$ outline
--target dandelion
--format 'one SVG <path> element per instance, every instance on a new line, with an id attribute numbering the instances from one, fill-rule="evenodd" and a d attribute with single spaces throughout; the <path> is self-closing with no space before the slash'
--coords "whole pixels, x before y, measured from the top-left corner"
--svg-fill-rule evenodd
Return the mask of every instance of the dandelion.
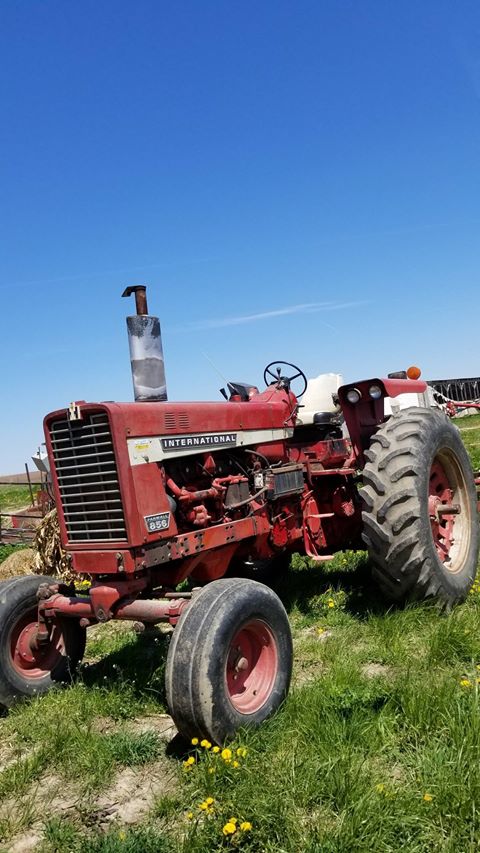
<path id="1" fill-rule="evenodd" d="M 236 760 L 235 759 L 232 763 L 232 766 L 236 769 L 240 767 L 240 763 Z"/>
<path id="2" fill-rule="evenodd" d="M 316 632 L 318 636 L 322 636 L 325 632 L 325 628 L 317 625 Z"/>
<path id="3" fill-rule="evenodd" d="M 333 599 L 329 599 L 327 603 L 329 608 L 333 608 L 335 607 L 335 603 Z"/>
<path id="4" fill-rule="evenodd" d="M 215 772 L 215 768 L 211 767 L 207 769 L 209 774 L 214 774 Z"/>
<path id="5" fill-rule="evenodd" d="M 243 831 L 249 831 L 252 829 L 252 825 L 249 821 L 245 821 L 240 824 L 240 829 Z"/>
<path id="6" fill-rule="evenodd" d="M 204 801 L 205 802 L 201 802 L 198 807 L 199 809 L 204 811 L 208 809 L 208 804 Z"/>
<path id="7" fill-rule="evenodd" d="M 190 811 L 186 815 L 187 820 L 193 820 L 194 816 L 194 813 Z"/>
<path id="8" fill-rule="evenodd" d="M 194 746 L 198 745 L 199 741 L 200 740 L 196 737 L 193 737 L 191 740 L 191 744 Z"/>
<path id="9" fill-rule="evenodd" d="M 221 755 L 222 759 L 226 761 L 230 761 L 232 757 L 232 751 L 228 748 L 224 748 L 221 753 Z"/>
<path id="10" fill-rule="evenodd" d="M 190 770 L 195 763 L 195 758 L 191 755 L 187 760 L 183 762 L 183 766 L 185 770 Z"/>
<path id="11" fill-rule="evenodd" d="M 377 793 L 384 793 L 385 789 L 385 788 L 384 784 L 380 783 L 376 785 L 376 789 Z"/>
<path id="12" fill-rule="evenodd" d="M 470 680 L 466 678 L 464 678 L 460 680 L 460 685 L 464 688 L 468 689 L 472 687 L 472 684 Z"/>
<path id="13" fill-rule="evenodd" d="M 205 801 L 208 806 L 211 806 L 214 802 L 214 798 L 210 797 L 207 797 Z"/>
<path id="14" fill-rule="evenodd" d="M 230 821 L 223 826 L 223 834 L 226 836 L 233 835 L 236 831 L 236 824 Z"/>
<path id="15" fill-rule="evenodd" d="M 428 792 L 423 795 L 423 800 L 428 803 L 432 802 L 433 798 L 433 796 L 429 793 Z"/>
<path id="16" fill-rule="evenodd" d="M 220 752 L 220 747 L 216 746 L 214 746 L 212 750 L 212 752 L 216 754 Z"/>
<path id="17" fill-rule="evenodd" d="M 206 739 L 204 739 L 200 742 L 200 746 L 207 750 L 211 748 L 211 743 Z"/>
<path id="18" fill-rule="evenodd" d="M 244 747 L 240 747 L 236 749 L 237 756 L 244 758 L 246 757 L 247 753 L 247 749 Z"/>

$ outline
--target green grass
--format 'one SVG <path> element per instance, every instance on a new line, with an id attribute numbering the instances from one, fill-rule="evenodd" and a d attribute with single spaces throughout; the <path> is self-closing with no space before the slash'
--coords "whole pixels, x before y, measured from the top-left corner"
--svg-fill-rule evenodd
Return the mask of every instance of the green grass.
<path id="1" fill-rule="evenodd" d="M 454 421 L 461 431 L 462 438 L 469 453 L 474 470 L 480 470 L 480 414 L 478 415 L 473 415 L 463 418 L 459 418 Z"/>
<path id="2" fill-rule="evenodd" d="M 232 761 L 199 746 L 166 745 L 154 731 L 142 730 L 138 723 L 166 711 L 163 681 L 168 639 L 158 631 L 137 636 L 124 625 L 113 624 L 93 630 L 77 683 L 16 708 L 0 722 L 0 766 L 4 747 L 7 751 L 4 771 L 0 771 L 0 836 L 6 853 L 13 839 L 33 825 L 40 836 L 39 853 L 213 853 L 236 849 L 253 853 L 397 853 L 474 853 L 480 845 L 480 638 L 480 591 L 476 584 L 466 603 L 447 614 L 430 605 L 416 605 L 401 609 L 386 609 L 371 581 L 366 555 L 348 552 L 319 567 L 295 556 L 290 573 L 278 588 L 289 613 L 294 638 L 295 680 L 288 700 L 276 716 L 256 731 L 240 732 L 232 745 Z M 99 799 L 122 774 L 135 773 L 143 786 L 150 773 L 165 773 L 166 784 L 150 802 L 148 810 L 132 827 L 124 823 L 121 810 L 112 823 L 99 823 Z M 40 799 L 42 787 L 53 775 L 67 791 L 75 792 L 75 806 L 60 814 Z M 477 432 L 463 428 L 480 425 L 480 417 L 457 422 L 473 453 Z M 225 837 L 223 827 L 236 817 L 236 832 Z M 192 755 L 195 763 L 185 770 L 184 761 Z M 252 830 L 240 830 L 242 821 L 250 822 Z"/>
<path id="3" fill-rule="evenodd" d="M 77 853 L 156 850 L 207 853 L 237 848 L 250 851 L 409 851 L 474 851 L 480 832 L 480 699 L 477 679 L 480 675 L 480 594 L 475 590 L 464 605 L 445 615 L 432 606 L 414 606 L 401 610 L 385 610 L 375 596 L 364 555 L 344 554 L 320 569 L 299 558 L 280 591 L 289 610 L 295 641 L 296 670 L 309 677 L 299 679 L 283 709 L 258 731 L 241 733 L 231 748 L 247 747 L 237 769 L 209 750 L 192 747 L 193 769 L 184 770 L 185 753 L 165 755 L 165 745 L 154 733 L 129 731 L 131 721 L 164 711 L 163 672 L 167 643 L 163 635 L 137 636 L 122 626 L 107 626 L 93 634 L 79 681 L 71 687 L 18 707 L 0 722 L 0 740 L 16 749 L 17 761 L 0 774 L 0 801 L 10 796 L 24 802 L 52 772 L 77 790 L 80 806 L 72 817 L 45 814 L 41 852 L 69 849 Z M 177 783 L 159 796 L 135 829 L 122 826 L 121 820 L 99 833 L 94 821 L 95 799 L 126 768 L 142 768 L 145 773 L 161 758 L 172 771 Z M 222 830 L 231 817 L 253 824 L 250 832 L 237 829 L 232 841 L 226 840 Z M 8 851 L 8 837 L 19 832 L 19 822 L 0 822 Z M 211 814 L 198 807 L 208 796 L 214 798 Z M 23 825 L 28 826 L 34 818 L 27 813 Z"/>
<path id="4" fill-rule="evenodd" d="M 31 503 L 30 491 L 28 486 L 8 485 L 0 485 L 0 511 L 12 511 L 30 505 Z M 37 487 L 33 486 L 33 492 L 35 493 Z"/>

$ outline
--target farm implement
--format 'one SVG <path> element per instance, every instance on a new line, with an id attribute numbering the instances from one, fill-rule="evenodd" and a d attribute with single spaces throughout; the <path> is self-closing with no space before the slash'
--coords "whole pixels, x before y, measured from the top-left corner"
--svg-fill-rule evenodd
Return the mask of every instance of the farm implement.
<path id="1" fill-rule="evenodd" d="M 287 362 L 272 362 L 264 370 L 264 391 L 249 383 L 229 382 L 222 402 L 172 402 L 167 399 L 159 320 L 148 314 L 145 287 L 129 288 L 124 295 L 135 293 L 137 313 L 127 319 L 135 399 L 134 403 L 88 403 L 80 400 L 47 416 L 44 423 L 51 479 L 64 546 L 73 572 L 92 577 L 88 594 L 46 577 L 19 577 L 0 585 L 0 702 L 7 706 L 19 698 L 47 692 L 56 681 L 66 681 L 83 656 L 87 628 L 115 619 L 133 620 L 144 625 L 166 622 L 174 627 L 165 670 L 168 705 L 179 730 L 184 736 L 200 735 L 221 744 L 241 726 L 258 724 L 279 707 L 288 692 L 292 666 L 292 644 L 288 619 L 280 599 L 267 584 L 296 551 L 322 563 L 341 550 L 367 547 L 379 589 L 390 602 L 433 597 L 449 606 L 464 599 L 475 578 L 478 553 L 475 486 L 469 460 L 457 429 L 445 413 L 425 405 L 427 385 L 415 371 L 341 385 L 332 373 L 308 381 L 301 369 Z M 394 402 L 406 393 L 416 395 L 417 405 L 385 415 L 385 399 Z"/>

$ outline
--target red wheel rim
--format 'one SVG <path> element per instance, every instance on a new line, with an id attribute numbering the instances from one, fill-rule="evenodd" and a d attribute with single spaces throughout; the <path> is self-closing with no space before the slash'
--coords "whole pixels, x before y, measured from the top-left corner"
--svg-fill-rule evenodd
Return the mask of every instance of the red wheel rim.
<path id="1" fill-rule="evenodd" d="M 232 704 L 237 711 L 244 714 L 251 714 L 257 712 L 267 701 L 274 687 L 278 669 L 278 656 L 277 643 L 271 630 L 265 622 L 259 619 L 252 619 L 243 625 L 232 640 L 227 657 L 226 670 L 226 679 L 228 695 Z"/>
<path id="2" fill-rule="evenodd" d="M 50 674 L 65 655 L 65 646 L 63 634 L 59 626 L 55 624 L 51 630 L 49 641 L 39 644 L 37 649 L 35 645 L 38 627 L 37 616 L 38 612 L 35 608 L 21 616 L 13 627 L 10 636 L 10 645 L 11 661 L 14 668 L 19 675 L 30 680 L 41 679 Z"/>
<path id="3" fill-rule="evenodd" d="M 452 506 L 453 492 L 445 468 L 437 458 L 431 466 L 429 482 L 429 512 L 433 539 L 439 559 L 443 562 L 449 559 L 451 549 L 454 539 L 455 514 L 441 511 L 447 507 Z"/>
<path id="4" fill-rule="evenodd" d="M 428 511 L 433 543 L 439 560 L 447 571 L 454 574 L 463 570 L 470 551 L 472 536 L 472 526 L 474 522 L 469 496 L 469 490 L 462 467 L 457 455 L 453 449 L 445 447 L 438 451 L 430 470 L 428 500 Z"/>

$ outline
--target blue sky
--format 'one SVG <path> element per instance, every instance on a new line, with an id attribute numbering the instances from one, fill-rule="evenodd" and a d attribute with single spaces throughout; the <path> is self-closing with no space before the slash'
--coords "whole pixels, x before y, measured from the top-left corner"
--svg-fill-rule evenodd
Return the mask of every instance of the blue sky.
<path id="1" fill-rule="evenodd" d="M 426 378 L 479 375 L 478 298 L 480 247 L 480 5 L 476 2 L 345 0 L 237 2 L 134 0 L 10 2 L 0 5 L 1 128 L 0 139 L 0 350 L 2 357 L 0 420 L 0 473 L 19 470 L 42 438 L 42 415 L 75 399 L 132 399 L 124 316 L 132 309 L 119 295 L 127 284 L 148 283 L 150 310 L 161 318 L 170 399 L 217 399 L 221 380 L 210 362 L 227 378 L 260 383 L 264 364 L 278 357 L 299 364 L 309 376 L 333 370 L 353 381 L 419 363 Z"/>

